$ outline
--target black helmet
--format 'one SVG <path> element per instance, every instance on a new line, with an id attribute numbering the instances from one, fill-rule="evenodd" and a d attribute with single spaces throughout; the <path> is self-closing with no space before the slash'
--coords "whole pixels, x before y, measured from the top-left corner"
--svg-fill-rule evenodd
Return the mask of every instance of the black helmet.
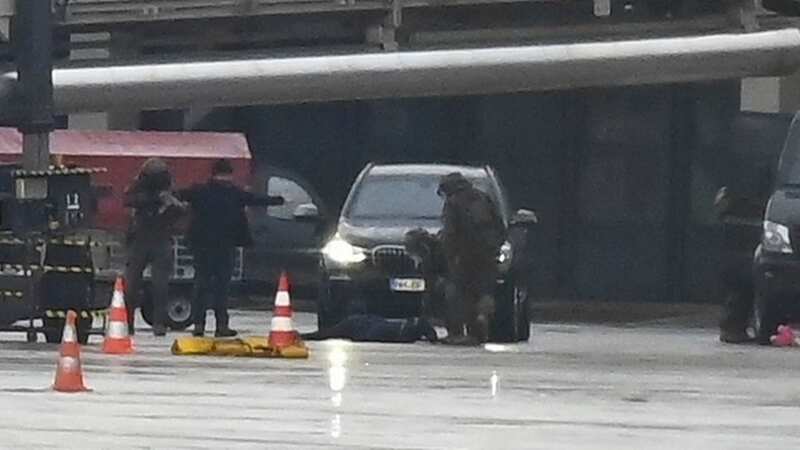
<path id="1" fill-rule="evenodd" d="M 159 158 L 151 158 L 146 161 L 143 164 L 138 178 L 143 188 L 153 190 L 162 190 L 169 189 L 172 184 L 172 177 L 168 166 L 165 161 Z"/>
<path id="2" fill-rule="evenodd" d="M 472 185 L 460 172 L 453 172 L 441 178 L 437 193 L 440 195 L 450 195 L 471 187 Z"/>

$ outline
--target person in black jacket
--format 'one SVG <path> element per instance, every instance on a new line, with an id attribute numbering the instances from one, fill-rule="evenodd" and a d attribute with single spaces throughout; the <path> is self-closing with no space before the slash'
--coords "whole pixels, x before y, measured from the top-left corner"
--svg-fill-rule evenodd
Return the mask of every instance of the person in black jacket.
<path id="1" fill-rule="evenodd" d="M 180 192 L 179 197 L 191 205 L 192 213 L 188 234 L 189 244 L 194 257 L 195 271 L 195 294 L 192 308 L 194 320 L 193 336 L 204 336 L 207 306 L 206 296 L 211 296 L 216 320 L 216 337 L 233 337 L 238 333 L 229 327 L 229 320 L 227 308 L 228 292 L 234 264 L 235 251 L 237 247 L 247 247 L 253 244 L 245 209 L 248 206 L 271 206 L 282 205 L 285 200 L 281 197 L 261 196 L 244 190 L 233 183 L 233 168 L 229 161 L 223 159 L 216 161 L 213 165 L 209 181 Z"/>
<path id="2" fill-rule="evenodd" d="M 129 334 L 134 334 L 134 312 L 139 303 L 143 271 L 150 264 L 153 289 L 153 331 L 156 336 L 162 336 L 166 334 L 165 320 L 169 278 L 173 268 L 172 238 L 175 224 L 186 211 L 186 205 L 178 200 L 172 192 L 172 177 L 166 162 L 157 158 L 151 158 L 144 163 L 134 183 L 125 191 L 124 205 L 133 210 L 126 241 L 127 251 L 126 279 L 128 283 L 128 296 L 127 301 Z"/>

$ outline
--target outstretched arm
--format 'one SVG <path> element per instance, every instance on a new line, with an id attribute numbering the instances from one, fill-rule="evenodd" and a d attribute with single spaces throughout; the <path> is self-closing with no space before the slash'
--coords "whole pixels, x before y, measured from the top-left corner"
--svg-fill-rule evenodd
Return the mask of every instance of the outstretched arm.
<path id="1" fill-rule="evenodd" d="M 285 204 L 285 199 L 280 196 L 275 196 L 263 195 L 240 189 L 239 192 L 241 203 L 246 206 L 262 206 L 266 207 L 273 206 L 279 206 Z"/>

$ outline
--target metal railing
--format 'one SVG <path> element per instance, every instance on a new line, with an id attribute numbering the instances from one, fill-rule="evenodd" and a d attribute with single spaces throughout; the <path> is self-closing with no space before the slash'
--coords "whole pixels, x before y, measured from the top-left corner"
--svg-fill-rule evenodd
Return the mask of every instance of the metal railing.
<path id="1" fill-rule="evenodd" d="M 221 18 L 296 12 L 337 10 L 342 8 L 361 9 L 383 9 L 389 2 L 381 0 L 145 0 L 55 0 L 54 9 L 59 21 L 66 25 L 77 25 L 196 19 Z"/>
<path id="2" fill-rule="evenodd" d="M 88 25 L 95 24 L 218 18 L 281 14 L 338 11 L 381 10 L 390 11 L 398 7 L 407 8 L 435 6 L 527 2 L 557 2 L 563 0 L 54 0 L 54 10 L 63 25 Z"/>

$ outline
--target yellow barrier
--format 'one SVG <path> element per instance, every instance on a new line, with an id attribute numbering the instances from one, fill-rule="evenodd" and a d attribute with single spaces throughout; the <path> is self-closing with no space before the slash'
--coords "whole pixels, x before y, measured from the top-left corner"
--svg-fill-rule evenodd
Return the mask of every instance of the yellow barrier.
<path id="1" fill-rule="evenodd" d="M 247 357 L 278 358 L 303 359 L 308 358 L 309 354 L 308 349 L 302 341 L 298 340 L 294 345 L 283 348 L 276 348 L 269 345 L 267 338 L 263 337 L 247 337 L 239 339 L 219 339 L 200 337 L 183 337 L 175 340 L 171 348 L 172 355 L 197 355 L 220 356 Z"/>

